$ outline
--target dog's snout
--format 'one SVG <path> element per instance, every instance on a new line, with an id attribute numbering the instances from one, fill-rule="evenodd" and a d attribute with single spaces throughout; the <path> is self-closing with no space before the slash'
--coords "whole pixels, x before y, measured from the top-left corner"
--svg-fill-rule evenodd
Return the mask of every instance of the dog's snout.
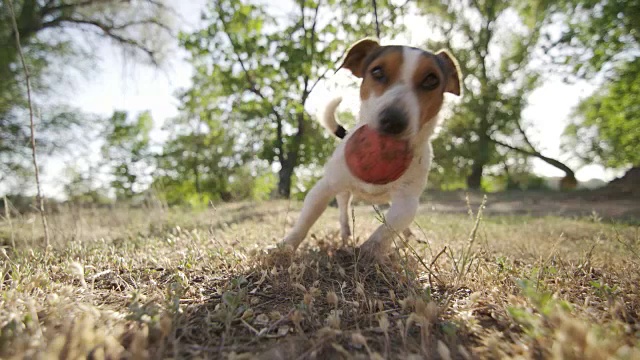
<path id="1" fill-rule="evenodd" d="M 389 107 L 382 111 L 380 115 L 380 131 L 384 133 L 393 135 L 397 135 L 403 132 L 408 126 L 408 117 L 406 113 L 402 110 L 398 108 L 394 107 Z"/>

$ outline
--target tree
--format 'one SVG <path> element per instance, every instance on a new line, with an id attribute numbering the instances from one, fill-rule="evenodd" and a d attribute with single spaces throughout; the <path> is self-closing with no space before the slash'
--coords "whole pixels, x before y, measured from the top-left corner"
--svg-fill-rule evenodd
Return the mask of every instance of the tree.
<path id="1" fill-rule="evenodd" d="M 72 167 L 68 167 L 66 170 L 66 175 L 71 179 L 68 183 L 64 185 L 64 194 L 67 200 L 65 201 L 75 204 L 107 204 L 111 202 L 111 199 L 107 196 L 108 190 L 97 186 L 94 176 L 98 169 L 91 169 L 87 172 L 82 172 Z"/>
<path id="2" fill-rule="evenodd" d="M 117 199 L 129 199 L 146 189 L 152 169 L 149 134 L 153 126 L 153 120 L 149 112 L 140 113 L 135 120 L 130 121 L 126 112 L 119 111 L 114 113 L 107 124 L 106 141 L 102 148 L 102 152 L 111 176 L 111 187 L 115 190 Z"/>
<path id="3" fill-rule="evenodd" d="M 362 0 L 336 1 L 295 0 L 295 9 L 281 17 L 268 12 L 264 6 L 249 1 L 229 0 L 211 0 L 203 17 L 208 26 L 191 34 L 181 34 L 182 44 L 191 53 L 196 72 L 194 81 L 203 94 L 212 93 L 237 115 L 236 121 L 241 122 L 250 143 L 260 149 L 259 158 L 278 165 L 278 194 L 283 197 L 290 197 L 292 176 L 296 167 L 323 162 L 333 148 L 332 142 L 326 140 L 326 135 L 305 109 L 309 96 L 318 83 L 334 70 L 349 44 L 361 37 L 374 34 L 373 8 L 371 2 Z M 394 22 L 398 9 L 386 0 L 378 2 L 383 33 L 390 35 L 401 29 Z"/>
<path id="4" fill-rule="evenodd" d="M 564 148 L 586 163 L 598 163 L 606 167 L 617 168 L 640 165 L 637 145 L 640 140 L 640 111 L 636 95 L 640 90 L 640 1 L 604 0 L 566 0 L 557 3 L 557 12 L 561 14 L 565 29 L 549 48 L 548 52 L 556 66 L 566 73 L 568 82 L 577 79 L 589 79 L 599 84 L 599 88 L 594 94 L 583 100 L 573 112 L 571 122 L 565 130 Z"/>
<path id="5" fill-rule="evenodd" d="M 542 28 L 548 21 L 547 1 L 514 1 L 491 0 L 479 1 L 453 0 L 448 1 L 420 3 L 422 9 L 436 29 L 435 40 L 430 42 L 429 47 L 436 49 L 442 47 L 448 48 L 458 58 L 464 78 L 464 95 L 461 102 L 451 109 L 452 114 L 443 125 L 442 131 L 434 143 L 436 171 L 450 171 L 453 178 L 466 177 L 466 186 L 475 189 L 482 187 L 482 177 L 488 169 L 504 163 L 509 155 L 498 150 L 498 146 L 511 150 L 527 150 L 528 155 L 540 155 L 526 137 L 521 114 L 527 105 L 526 96 L 538 86 L 539 75 L 528 66 L 539 39 Z M 513 145 L 505 147 L 507 140 L 518 136 L 526 147 Z"/>
<path id="6" fill-rule="evenodd" d="M 37 126 L 36 141 L 37 151 L 41 154 L 49 154 L 62 149 L 67 149 L 70 144 L 75 144 L 81 148 L 97 135 L 95 117 L 91 115 L 79 112 L 75 109 L 64 106 L 57 106 L 54 112 L 36 112 L 38 122 Z M 0 182 L 7 184 L 12 180 L 31 174 L 32 168 L 27 165 L 30 156 L 29 139 L 29 127 L 28 114 L 23 110 L 13 110 L 0 117 Z"/>
<path id="7" fill-rule="evenodd" d="M 64 33 L 71 29 L 77 29 L 102 36 L 135 53 L 142 53 L 155 63 L 160 59 L 162 49 L 159 35 L 149 36 L 154 31 L 165 31 L 168 35 L 172 31 L 166 23 L 170 9 L 159 0 L 147 0 L 132 2 L 124 2 L 116 0 L 77 0 L 73 1 L 55 0 L 13 0 L 21 40 L 26 48 L 33 47 L 46 51 L 61 50 L 65 48 L 79 52 L 71 37 Z M 0 77 L 9 79 L 12 72 L 11 65 L 17 61 L 17 49 L 13 40 L 15 35 L 7 20 L 9 14 L 6 2 L 11 0 L 4 0 L 0 7 L 0 15 L 4 22 L 0 30 L 2 45 L 2 56 L 0 56 Z M 46 30 L 60 36 L 44 40 L 37 36 Z M 43 56 L 37 56 L 37 60 L 47 63 Z M 40 55 L 47 54 L 40 51 Z"/>
<path id="8" fill-rule="evenodd" d="M 110 40 L 133 55 L 141 55 L 154 64 L 161 60 L 166 37 L 170 34 L 170 29 L 166 23 L 171 11 L 161 0 L 145 0 L 132 2 L 115 0 L 1 0 L 0 5 L 0 181 L 6 181 L 8 176 L 24 171 L 28 134 L 25 118 L 26 98 L 24 87 L 24 76 L 18 63 L 18 54 L 7 4 L 11 1 L 15 10 L 18 30 L 36 97 L 36 108 L 39 109 L 37 139 L 40 151 L 50 152 L 68 148 L 69 144 L 76 143 L 86 135 L 92 122 L 90 117 L 64 106 L 48 106 L 45 95 L 60 82 L 69 78 L 64 74 L 92 55 L 87 49 L 94 41 L 94 36 Z M 60 69 L 51 65 L 65 64 Z"/>
<path id="9" fill-rule="evenodd" d="M 551 42 L 546 47 L 546 53 L 551 57 L 551 61 L 567 74 L 567 80 L 578 78 L 592 79 L 603 71 L 605 76 L 613 76 L 621 64 L 636 60 L 640 52 L 640 1 L 636 0 L 563 0 L 555 2 L 552 8 L 554 14 L 560 16 L 560 23 L 562 31 L 556 35 L 557 27 L 544 35 Z"/>
<path id="10" fill-rule="evenodd" d="M 567 126 L 565 133 L 565 147 L 586 163 L 597 163 L 610 168 L 640 167 L 640 152 L 638 148 L 640 141 L 640 104 L 636 95 L 640 92 L 640 60 L 636 60 L 625 64 L 617 71 L 614 79 L 593 95 L 583 100 L 573 112 L 573 122 Z"/>
<path id="11" fill-rule="evenodd" d="M 153 185 L 169 204 L 207 205 L 209 201 L 228 200 L 230 192 L 229 181 L 250 155 L 251 144 L 244 139 L 242 130 L 233 124 L 239 122 L 235 113 L 224 109 L 218 98 L 202 95 L 199 86 L 195 86 L 181 95 L 182 104 L 179 116 L 166 124 L 164 129 L 170 129 L 171 135 L 163 147 L 162 153 L 157 156 L 157 168 Z"/>

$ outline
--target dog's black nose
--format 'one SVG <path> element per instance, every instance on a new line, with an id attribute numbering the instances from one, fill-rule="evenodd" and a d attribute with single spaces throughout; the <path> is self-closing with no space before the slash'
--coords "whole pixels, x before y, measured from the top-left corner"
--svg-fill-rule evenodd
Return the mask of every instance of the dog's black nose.
<path id="1" fill-rule="evenodd" d="M 408 117 L 406 113 L 402 110 L 398 108 L 394 107 L 389 107 L 382 111 L 380 115 L 380 131 L 384 133 L 393 135 L 397 135 L 403 132 L 408 126 Z"/>

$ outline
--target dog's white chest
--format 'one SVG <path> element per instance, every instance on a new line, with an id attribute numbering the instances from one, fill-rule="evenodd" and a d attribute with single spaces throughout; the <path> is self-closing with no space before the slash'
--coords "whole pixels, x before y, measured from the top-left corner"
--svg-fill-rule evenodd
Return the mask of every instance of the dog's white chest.
<path id="1" fill-rule="evenodd" d="M 390 185 L 374 185 L 361 182 L 359 185 L 353 186 L 349 189 L 352 194 L 358 199 L 363 200 L 375 204 L 381 204 L 388 203 L 391 199 L 391 193 L 393 189 Z"/>

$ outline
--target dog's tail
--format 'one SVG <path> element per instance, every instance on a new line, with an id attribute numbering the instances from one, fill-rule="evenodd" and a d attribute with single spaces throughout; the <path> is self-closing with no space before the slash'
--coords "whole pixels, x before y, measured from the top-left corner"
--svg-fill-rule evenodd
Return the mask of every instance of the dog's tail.
<path id="1" fill-rule="evenodd" d="M 337 122 L 335 113 L 338 107 L 342 100 L 342 98 L 338 97 L 329 102 L 326 106 L 324 112 L 321 117 L 322 125 L 338 138 L 342 139 L 346 136 L 347 132 L 345 128 Z"/>

